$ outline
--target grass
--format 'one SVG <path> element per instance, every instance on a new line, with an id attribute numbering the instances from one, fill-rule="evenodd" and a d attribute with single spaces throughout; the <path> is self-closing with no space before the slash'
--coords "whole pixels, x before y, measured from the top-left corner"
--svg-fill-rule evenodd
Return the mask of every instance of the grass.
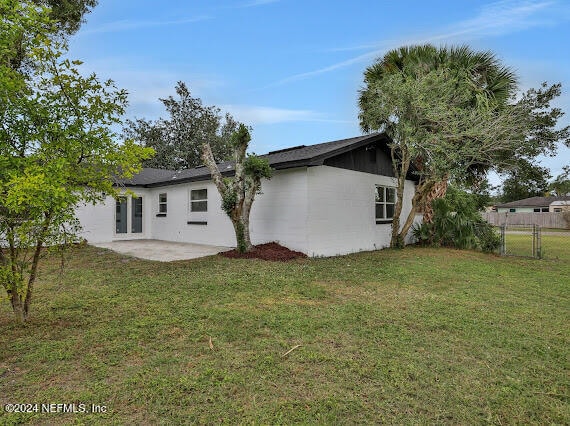
<path id="1" fill-rule="evenodd" d="M 541 236 L 541 249 L 542 257 L 549 259 L 564 259 L 570 251 L 570 235 L 545 235 L 544 232 Z M 505 235 L 506 243 L 506 250 L 508 255 L 523 256 L 531 257 L 533 254 L 533 238 L 532 231 L 529 233 L 508 233 Z"/>
<path id="2" fill-rule="evenodd" d="M 217 256 L 168 264 L 137 260 L 92 247 L 72 250 L 64 275 L 60 275 L 58 259 L 47 260 L 42 269 L 31 320 L 26 328 L 14 326 L 7 302 L 0 305 L 0 407 L 7 403 L 79 403 L 106 405 L 107 413 L 50 413 L 0 414 L 0 424 L 140 424 L 229 423 L 285 424 L 298 423 L 353 424 L 357 423 L 538 424 L 570 424 L 569 376 L 570 246 L 568 237 L 544 237 L 543 245 L 553 256 L 543 260 L 498 257 L 467 251 L 415 248 L 364 253 L 341 257 L 276 263 L 254 260 L 231 260 Z"/>

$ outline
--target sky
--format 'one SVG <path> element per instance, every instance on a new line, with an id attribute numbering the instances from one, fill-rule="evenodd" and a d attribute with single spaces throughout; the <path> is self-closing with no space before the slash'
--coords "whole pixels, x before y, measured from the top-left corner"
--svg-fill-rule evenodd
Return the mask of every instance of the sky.
<path id="1" fill-rule="evenodd" d="M 167 116 L 159 99 L 174 95 L 177 81 L 184 81 L 194 97 L 200 97 L 205 105 L 214 105 L 253 128 L 250 151 L 259 154 L 278 149 L 348 138 L 362 134 L 358 120 L 358 90 L 363 87 L 363 70 L 391 49 L 410 44 L 431 43 L 439 46 L 467 44 L 476 50 L 491 51 L 518 75 L 521 90 L 537 87 L 543 82 L 562 83 L 563 93 L 555 104 L 568 114 L 559 123 L 570 125 L 570 0 L 510 0 L 492 1 L 470 0 L 409 1 L 349 0 L 193 0 L 189 1 L 99 0 L 98 6 L 86 17 L 87 21 L 70 41 L 70 57 L 84 61 L 83 71 L 95 73 L 103 79 L 110 78 L 129 92 L 130 104 L 125 117 L 152 120 Z M 541 159 L 541 165 L 550 168 L 553 176 L 561 173 L 563 165 L 570 165 L 570 149 L 561 146 L 556 157 Z"/>

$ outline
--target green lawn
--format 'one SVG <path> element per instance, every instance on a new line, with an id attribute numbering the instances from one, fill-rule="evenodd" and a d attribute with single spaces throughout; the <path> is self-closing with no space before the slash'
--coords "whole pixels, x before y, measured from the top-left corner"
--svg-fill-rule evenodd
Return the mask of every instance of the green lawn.
<path id="1" fill-rule="evenodd" d="M 568 258 L 568 254 L 570 253 L 570 235 L 546 235 L 543 233 L 541 237 L 541 249 L 542 257 L 549 259 L 561 259 Z M 505 237 L 506 239 L 506 250 L 508 255 L 523 256 L 531 257 L 533 254 L 533 240 L 532 231 L 524 233 L 507 233 Z"/>
<path id="2" fill-rule="evenodd" d="M 252 423 L 260 424 L 327 423 L 566 424 L 570 423 L 570 237 L 548 236 L 543 241 L 548 258 L 543 260 L 491 256 L 467 251 L 415 248 L 398 251 L 388 250 L 327 259 L 313 259 L 281 263 L 212 257 L 169 264 L 137 260 L 92 247 L 73 250 L 63 276 L 59 270 L 59 258 L 44 263 L 28 328 L 14 326 L 8 304 L 4 299 L 0 307 L 0 424 L 109 424 Z M 5 403 L 79 403 L 106 405 L 107 413 L 50 414 L 46 413 L 4 414 Z"/>

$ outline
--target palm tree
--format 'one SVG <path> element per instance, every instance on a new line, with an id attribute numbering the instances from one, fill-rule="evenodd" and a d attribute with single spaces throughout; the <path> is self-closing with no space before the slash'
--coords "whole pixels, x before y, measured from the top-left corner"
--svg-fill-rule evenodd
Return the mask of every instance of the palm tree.
<path id="1" fill-rule="evenodd" d="M 506 105 L 513 95 L 517 87 L 517 77 L 510 68 L 503 66 L 493 53 L 488 51 L 478 52 L 465 45 L 454 47 L 436 47 L 429 44 L 422 45 L 404 46 L 390 51 L 365 70 L 364 75 L 365 87 L 360 91 L 359 104 L 361 112 L 360 116 L 361 128 L 367 132 L 380 129 L 390 132 L 382 123 L 375 122 L 366 112 L 373 101 L 375 83 L 391 75 L 399 74 L 406 79 L 413 79 L 433 71 L 445 69 L 456 76 L 461 76 L 460 81 L 464 81 L 472 95 L 466 108 L 488 108 L 499 109 Z M 429 186 L 430 190 L 423 198 L 424 221 L 431 222 L 433 217 L 431 206 L 431 200 L 445 196 L 449 177 L 444 179 Z M 467 176 L 475 180 L 485 174 L 488 168 L 483 164 L 472 164 L 465 172 Z M 415 159 L 416 163 L 421 167 L 422 159 Z"/>

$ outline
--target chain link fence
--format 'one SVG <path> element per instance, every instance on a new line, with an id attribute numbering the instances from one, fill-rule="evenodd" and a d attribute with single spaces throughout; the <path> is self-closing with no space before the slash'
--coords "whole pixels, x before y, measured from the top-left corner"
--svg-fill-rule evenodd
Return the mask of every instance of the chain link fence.
<path id="1" fill-rule="evenodd" d="M 540 259 L 542 258 L 541 236 L 542 231 L 540 225 L 513 225 L 509 224 L 500 226 L 501 241 L 500 254 L 507 256 L 515 256 L 528 257 Z"/>

